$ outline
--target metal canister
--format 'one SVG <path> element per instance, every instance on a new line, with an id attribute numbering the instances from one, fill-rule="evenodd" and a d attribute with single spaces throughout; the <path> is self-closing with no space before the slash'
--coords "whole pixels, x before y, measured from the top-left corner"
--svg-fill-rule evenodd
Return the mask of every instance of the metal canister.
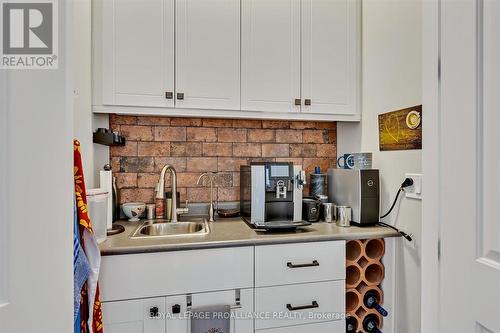
<path id="1" fill-rule="evenodd" d="M 337 226 L 342 227 L 349 227 L 351 222 L 352 216 L 352 208 L 348 206 L 336 206 L 336 212 L 337 218 L 336 222 Z"/>
<path id="2" fill-rule="evenodd" d="M 147 218 L 148 220 L 152 220 L 155 219 L 155 211 L 156 205 L 154 204 L 148 204 L 147 207 Z"/>
<path id="3" fill-rule="evenodd" d="M 334 220 L 334 204 L 332 203 L 323 203 L 322 206 L 323 204 L 324 221 L 328 223 L 332 223 Z"/>
<path id="4" fill-rule="evenodd" d="M 326 183 L 327 175 L 325 174 L 319 174 L 313 173 L 311 174 L 310 175 L 310 196 L 325 195 L 326 189 Z"/>
<path id="5" fill-rule="evenodd" d="M 321 205 L 320 206 L 320 214 L 319 216 L 320 220 L 324 220 L 325 218 L 324 212 L 324 208 L 323 204 L 328 202 L 328 196 L 320 194 L 315 196 L 315 199 L 319 201 Z"/>

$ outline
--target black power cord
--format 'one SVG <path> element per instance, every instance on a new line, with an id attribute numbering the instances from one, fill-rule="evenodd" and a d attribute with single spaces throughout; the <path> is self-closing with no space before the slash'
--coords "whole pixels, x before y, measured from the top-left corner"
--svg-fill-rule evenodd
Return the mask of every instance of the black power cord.
<path id="1" fill-rule="evenodd" d="M 392 229 L 399 233 L 403 237 L 407 240 L 411 242 L 412 241 L 412 237 L 406 233 L 391 225 L 383 222 L 379 222 L 376 224 L 385 227 L 387 227 Z"/>
<path id="2" fill-rule="evenodd" d="M 412 186 L 414 182 L 411 178 L 406 178 L 399 188 L 395 198 L 390 208 L 387 213 L 380 217 L 380 219 L 387 217 L 393 210 L 396 204 L 400 194 L 406 187 Z M 412 237 L 406 233 L 391 225 L 384 222 L 377 222 L 378 225 L 390 228 L 396 231 L 401 234 L 404 238 L 411 242 L 412 241 Z"/>

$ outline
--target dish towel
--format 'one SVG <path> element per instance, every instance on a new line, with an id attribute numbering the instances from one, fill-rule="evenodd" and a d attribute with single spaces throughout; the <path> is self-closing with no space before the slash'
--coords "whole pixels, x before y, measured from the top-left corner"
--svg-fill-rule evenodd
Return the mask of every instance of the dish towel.
<path id="1" fill-rule="evenodd" d="M 75 201 L 74 210 L 74 239 L 73 243 L 74 247 L 73 251 L 74 261 L 74 333 L 81 333 L 80 324 L 80 313 L 81 291 L 90 274 L 90 265 L 81 245 L 76 206 L 76 202 Z"/>
<path id="2" fill-rule="evenodd" d="M 98 278 L 101 259 L 100 253 L 93 231 L 87 208 L 85 183 L 83 173 L 82 160 L 79 141 L 74 140 L 74 180 L 77 215 L 79 226 L 80 241 L 90 267 L 89 275 L 81 290 L 80 315 L 81 333 L 103 333 L 101 302 L 100 304 Z"/>
<path id="3" fill-rule="evenodd" d="M 218 306 L 201 307 L 191 311 L 191 333 L 230 333 L 231 311 L 231 307 L 228 305 L 222 305 Z"/>

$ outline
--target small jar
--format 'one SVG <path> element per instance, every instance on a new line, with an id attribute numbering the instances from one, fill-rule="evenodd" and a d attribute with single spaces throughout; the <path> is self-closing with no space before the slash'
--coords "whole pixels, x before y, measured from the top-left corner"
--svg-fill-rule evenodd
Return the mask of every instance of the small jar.
<path id="1" fill-rule="evenodd" d="M 150 220 L 151 220 L 155 219 L 156 205 L 154 204 L 148 204 L 147 207 L 147 219 Z"/>
<path id="2" fill-rule="evenodd" d="M 164 218 L 165 206 L 165 199 L 163 198 L 156 198 L 155 203 L 155 214 L 157 219 L 161 219 Z"/>

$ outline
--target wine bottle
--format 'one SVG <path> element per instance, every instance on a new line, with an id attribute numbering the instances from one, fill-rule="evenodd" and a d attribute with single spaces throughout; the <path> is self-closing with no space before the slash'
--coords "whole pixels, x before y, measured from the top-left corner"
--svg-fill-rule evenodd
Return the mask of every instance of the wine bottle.
<path id="1" fill-rule="evenodd" d="M 378 328 L 379 324 L 379 320 L 377 316 L 374 314 L 368 314 L 363 321 L 363 328 L 366 332 L 371 333 L 382 333 Z"/>
<path id="2" fill-rule="evenodd" d="M 382 316 L 386 317 L 389 313 L 379 304 L 378 293 L 374 290 L 370 290 L 365 293 L 364 300 L 364 305 L 369 309 L 373 308 L 379 312 Z"/>
<path id="3" fill-rule="evenodd" d="M 357 333 L 357 328 L 358 324 L 356 319 L 354 317 L 348 316 L 346 319 L 346 332 L 349 333 Z"/>

